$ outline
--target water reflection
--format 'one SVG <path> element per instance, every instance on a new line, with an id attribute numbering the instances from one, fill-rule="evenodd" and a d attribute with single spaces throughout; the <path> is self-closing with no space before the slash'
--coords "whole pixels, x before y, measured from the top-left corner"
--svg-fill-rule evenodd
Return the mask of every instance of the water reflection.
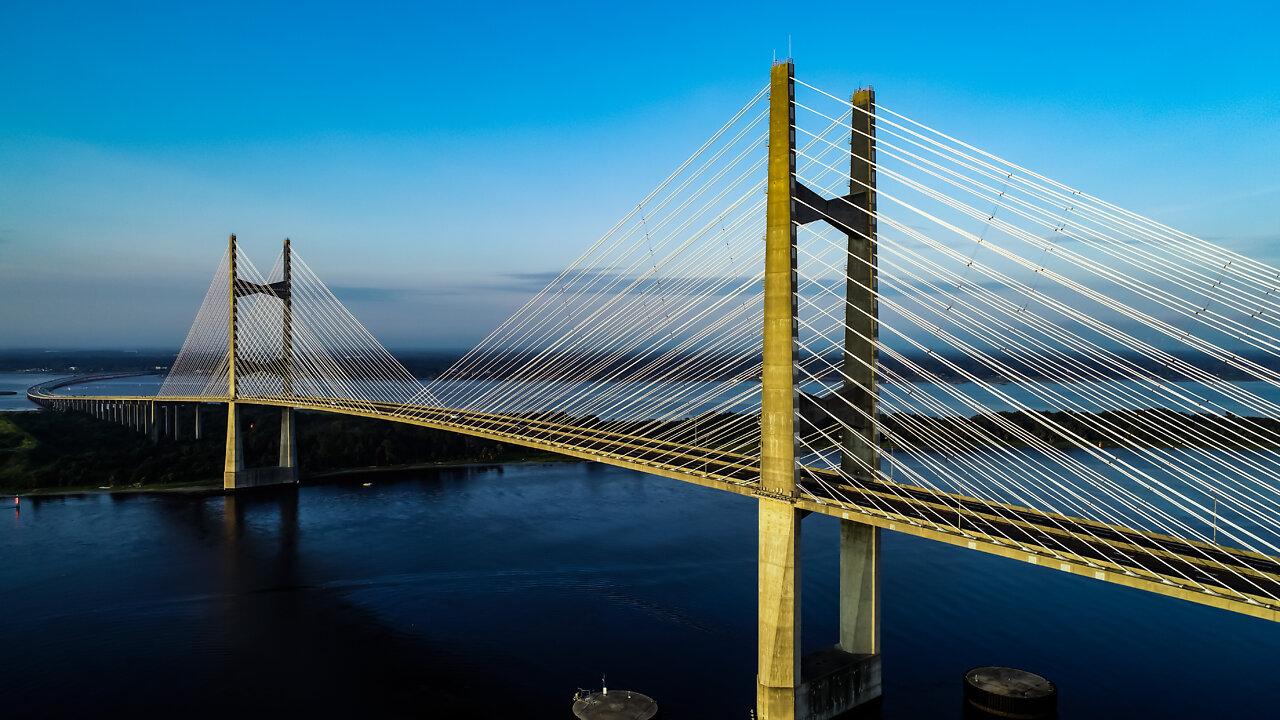
<path id="1" fill-rule="evenodd" d="M 7 622 L 0 626 L 0 678 L 22 678 L 8 687 L 3 711 L 11 716 L 88 715 L 123 707 L 136 714 L 207 717 L 288 715 L 382 717 L 563 718 L 572 691 L 601 677 L 653 695 L 673 717 L 746 717 L 755 691 L 755 505 L 749 499 L 590 464 L 445 469 L 354 478 L 343 484 L 237 495 L 143 494 L 40 498 L 0 528 L 0 592 Z M 1262 715 L 1280 699 L 1269 673 L 1280 630 L 1273 624 L 887 532 L 884 542 L 885 703 L 860 717 L 960 717 L 960 678 L 975 664 L 1012 664 L 1043 673 L 1063 687 L 1064 717 L 1108 717 L 1108 708 L 1143 708 L 1134 716 Z M 803 642 L 810 651 L 835 637 L 838 523 L 811 515 L 804 524 Z M 1224 691 L 1211 697 L 1147 698 L 1134 688 L 1158 687 L 1181 672 Z M 1105 652 L 1080 637 L 1106 637 Z"/>

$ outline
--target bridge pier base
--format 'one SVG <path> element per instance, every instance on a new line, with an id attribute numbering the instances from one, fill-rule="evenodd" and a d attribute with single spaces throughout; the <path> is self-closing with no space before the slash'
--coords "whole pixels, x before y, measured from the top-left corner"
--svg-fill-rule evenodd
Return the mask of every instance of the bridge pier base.
<path id="1" fill-rule="evenodd" d="M 758 656 L 757 717 L 763 720 L 830 720 L 881 697 L 881 657 L 879 653 L 879 582 L 880 536 L 877 528 L 852 521 L 842 521 L 840 545 L 840 644 L 800 657 L 801 559 L 801 521 L 806 512 L 797 510 L 792 503 L 762 497 L 759 502 L 758 609 Z"/>
<path id="2" fill-rule="evenodd" d="M 840 644 L 806 655 L 801 662 L 801 686 L 797 698 L 796 718 L 823 720 L 836 717 L 882 696 L 880 642 L 880 528 L 849 520 L 841 520 L 840 545 Z"/>
<path id="3" fill-rule="evenodd" d="M 763 497 L 759 501 L 758 596 L 758 660 L 757 717 L 761 720 L 791 720 L 797 717 L 797 688 L 800 683 L 799 645 L 800 637 L 800 614 L 801 516 L 792 503 Z"/>
<path id="4" fill-rule="evenodd" d="M 837 645 L 804 656 L 801 663 L 802 682 L 797 692 L 795 717 L 800 720 L 829 720 L 840 717 L 857 707 L 881 697 L 881 655 L 858 655 L 845 652 Z"/>
<path id="5" fill-rule="evenodd" d="M 296 411 L 292 408 L 283 408 L 281 417 L 280 466 L 249 468 L 245 467 L 241 429 L 240 408 L 233 400 L 228 405 L 227 440 L 223 479 L 225 491 L 275 485 L 289 485 L 298 483 L 298 472 L 296 454 Z"/>

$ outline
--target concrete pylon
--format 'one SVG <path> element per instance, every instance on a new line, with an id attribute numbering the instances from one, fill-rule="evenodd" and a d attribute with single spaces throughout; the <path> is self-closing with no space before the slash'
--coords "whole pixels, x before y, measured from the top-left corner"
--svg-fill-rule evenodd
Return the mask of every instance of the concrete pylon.
<path id="1" fill-rule="evenodd" d="M 796 332 L 796 234 L 792 219 L 794 188 L 794 66 L 788 61 L 774 65 L 771 72 L 770 118 L 766 218 L 761 437 L 758 567 L 758 657 L 757 716 L 762 720 L 791 720 L 796 717 L 796 691 L 800 681 L 799 645 L 800 631 L 800 516 L 794 504 L 796 495 L 795 435 L 796 397 L 794 390 Z"/>
<path id="2" fill-rule="evenodd" d="M 874 224 L 867 231 L 868 209 L 874 212 L 874 194 L 862 186 L 845 197 L 827 201 L 798 183 L 795 176 L 794 67 L 790 60 L 774 65 L 771 75 L 765 264 L 758 575 L 758 662 L 757 717 L 763 720 L 828 720 L 880 696 L 879 615 L 879 534 L 876 528 L 845 520 L 841 533 L 840 644 L 800 658 L 801 522 L 805 514 L 797 509 L 798 396 L 795 386 L 798 339 L 796 226 L 821 219 L 862 239 L 861 258 L 870 252 L 870 262 L 858 261 L 859 274 L 849 280 L 849 303 L 869 304 L 874 314 Z M 873 469 L 878 456 L 874 423 L 862 423 L 865 431 L 845 442 L 845 453 L 854 452 Z M 874 320 L 861 345 L 851 343 L 846 333 L 846 365 L 852 353 L 860 364 L 874 366 Z M 874 419 L 874 378 L 873 374 L 857 383 Z M 807 199 L 800 211 L 795 199 L 799 192 Z M 873 188 L 874 173 L 869 162 L 865 169 Z M 855 398 L 854 388 L 841 388 Z"/>
<path id="3" fill-rule="evenodd" d="M 291 368 L 293 350 L 292 346 L 291 261 L 290 240 L 284 240 L 284 280 L 267 285 L 239 280 L 237 272 L 237 258 L 236 237 L 233 233 L 229 240 L 229 259 L 228 296 L 229 305 L 228 414 L 226 457 L 224 465 L 224 489 L 233 490 L 263 485 L 296 484 L 298 480 L 296 433 L 296 414 L 294 408 L 283 408 L 281 417 L 279 466 L 246 469 L 244 460 L 237 381 L 237 369 L 239 362 L 237 328 L 238 323 L 237 298 L 241 296 L 259 294 L 277 298 L 284 302 L 284 319 L 282 328 L 283 356 L 282 360 L 287 368 Z M 289 371 L 284 373 L 287 394 L 292 394 Z M 249 363 L 250 373 L 254 366 Z"/>
<path id="4" fill-rule="evenodd" d="M 843 394 L 859 408 L 859 418 L 878 418 L 875 340 L 878 336 L 877 263 L 875 96 L 873 88 L 856 91 L 852 96 L 850 194 L 856 209 L 846 220 L 848 241 Z M 848 653 L 876 655 L 880 652 L 880 528 L 850 520 L 842 520 L 840 555 L 841 578 L 840 627 L 840 648 Z M 842 471 L 852 476 L 867 476 L 865 468 L 878 469 L 880 459 L 878 433 L 874 422 L 860 421 L 842 430 Z M 880 673 L 876 664 L 876 685 Z"/>
<path id="5" fill-rule="evenodd" d="M 228 328 L 228 393 L 226 442 L 223 480 L 225 490 L 234 490 L 241 486 L 245 473 L 240 417 L 240 409 L 236 402 L 237 394 L 236 362 L 238 357 L 237 328 L 237 256 L 236 235 L 232 233 L 229 237 L 228 284 L 229 313 Z"/>

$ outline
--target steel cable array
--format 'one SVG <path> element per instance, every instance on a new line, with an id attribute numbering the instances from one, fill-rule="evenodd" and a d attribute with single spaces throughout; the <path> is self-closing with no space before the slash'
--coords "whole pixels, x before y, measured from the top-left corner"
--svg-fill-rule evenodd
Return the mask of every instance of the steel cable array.
<path id="1" fill-rule="evenodd" d="M 866 488 L 922 489 L 936 500 L 916 521 L 963 536 L 983 517 L 1018 523 L 1027 509 L 1039 513 L 1060 532 L 1046 549 L 1066 555 L 1072 540 L 1104 544 L 1110 528 L 1129 528 L 1189 542 L 1166 544 L 1196 556 L 1198 565 L 1232 577 L 1232 591 L 1245 601 L 1276 597 L 1276 587 L 1221 559 L 1212 546 L 1231 546 L 1266 555 L 1280 554 L 1280 469 L 1276 425 L 1258 421 L 1280 410 L 1265 394 L 1278 378 L 1262 358 L 1275 354 L 1276 271 L 1068 188 L 876 106 L 877 286 L 868 289 L 879 306 L 876 360 L 879 410 L 874 422 L 883 449 L 881 467 L 840 468 L 842 433 L 853 432 L 839 390 L 855 381 L 839 367 L 849 319 L 870 310 L 847 305 L 842 291 L 850 255 L 845 234 L 821 223 L 799 227 L 799 252 L 822 267 L 813 292 L 800 291 L 802 377 L 822 414 L 801 440 L 807 462 L 823 472 L 810 473 L 813 499 L 875 511 Z M 799 148 L 813 170 L 796 178 L 827 198 L 860 189 L 848 171 L 853 123 L 830 124 L 858 106 L 798 81 L 796 137 L 812 147 L 839 151 L 835 157 Z M 1129 562 L 1161 578 L 1212 594 L 1223 589 L 1170 559 L 1159 542 L 1136 548 Z"/>
<path id="2" fill-rule="evenodd" d="M 1280 339 L 1280 271 L 1092 197 L 877 105 L 871 111 L 797 80 L 796 181 L 829 201 L 826 209 L 795 198 L 811 219 L 839 202 L 864 215 L 848 194 L 875 191 L 874 238 L 833 221 L 797 224 L 799 475 L 802 501 L 1080 566 L 1255 604 L 1280 600 L 1280 446 Z M 282 277 L 283 260 L 265 277 L 238 254 L 237 395 L 429 424 L 722 483 L 746 493 L 758 482 L 768 89 L 757 94 L 647 197 L 534 297 L 441 375 L 423 386 L 375 340 L 295 254 L 288 300 L 293 345 L 283 344 L 287 299 L 269 288 Z M 228 256 L 224 259 L 160 395 L 217 399 L 228 395 Z M 874 112 L 874 187 L 850 173 L 853 148 Z M 876 283 L 861 288 L 875 308 L 846 301 L 850 267 L 875 271 Z M 844 448 L 869 427 L 879 452 L 876 465 Z M 875 259 L 850 252 L 850 236 L 875 243 Z M 849 338 L 875 350 L 874 357 L 847 355 Z M 850 362 L 878 378 L 872 387 L 849 372 Z M 849 399 L 858 391 L 874 396 L 873 411 Z"/>

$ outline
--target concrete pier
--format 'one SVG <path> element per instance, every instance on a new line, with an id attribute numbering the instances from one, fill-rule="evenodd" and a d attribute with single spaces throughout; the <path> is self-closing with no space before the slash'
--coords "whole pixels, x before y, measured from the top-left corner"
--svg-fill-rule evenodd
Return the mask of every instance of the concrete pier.
<path id="1" fill-rule="evenodd" d="M 576 695 L 572 709 L 575 716 L 581 720 L 650 720 L 657 716 L 659 709 L 657 703 L 651 698 L 637 692 L 622 690 L 596 692 Z"/>
<path id="2" fill-rule="evenodd" d="M 824 720 L 837 717 L 882 696 L 880 654 L 855 654 L 846 652 L 838 645 L 803 656 L 801 663 L 801 685 L 797 693 L 795 717 L 801 720 Z"/>
<path id="3" fill-rule="evenodd" d="M 1042 676 L 1025 670 L 999 666 L 988 666 L 970 669 L 964 677 L 964 696 L 967 704 L 993 716 L 1012 718 L 1046 718 L 1056 715 L 1058 695 L 1056 685 Z"/>

